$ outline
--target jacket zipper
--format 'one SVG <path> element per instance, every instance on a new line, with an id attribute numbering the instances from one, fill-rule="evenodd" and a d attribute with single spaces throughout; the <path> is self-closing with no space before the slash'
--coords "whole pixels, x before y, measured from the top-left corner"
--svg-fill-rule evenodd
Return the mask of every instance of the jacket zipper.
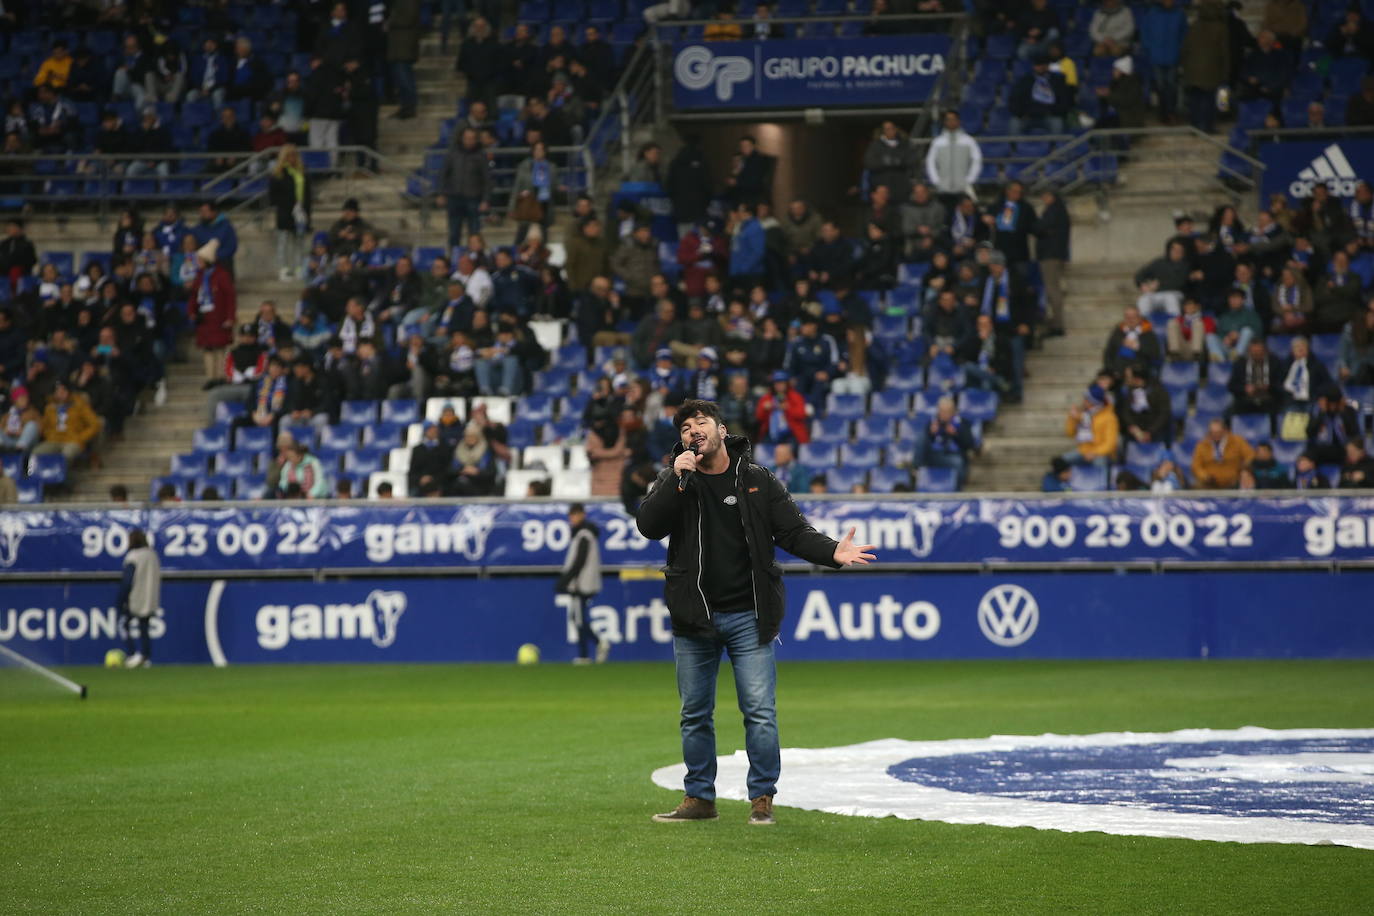
<path id="1" fill-rule="evenodd" d="M 698 543 L 698 565 L 697 586 L 709 624 L 712 620 L 712 616 L 702 583 L 702 569 L 704 565 L 704 545 L 702 533 L 702 517 L 703 513 L 700 504 L 700 494 L 697 495 L 699 500 L 697 525 Z"/>
<path id="2" fill-rule="evenodd" d="M 760 597 L 757 591 L 757 587 L 755 570 L 754 551 L 749 535 L 749 525 L 746 518 L 747 514 L 744 505 L 740 477 L 742 469 L 743 455 L 737 460 L 736 471 L 736 495 L 740 499 L 741 515 L 741 520 L 747 546 L 750 552 L 751 587 L 753 594 L 754 612 L 757 623 L 760 619 L 758 606 Z"/>

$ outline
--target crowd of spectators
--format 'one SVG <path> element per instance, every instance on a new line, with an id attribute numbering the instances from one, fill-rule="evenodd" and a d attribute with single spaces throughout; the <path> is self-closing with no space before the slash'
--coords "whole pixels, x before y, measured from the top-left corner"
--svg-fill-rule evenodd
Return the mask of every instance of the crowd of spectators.
<path id="1" fill-rule="evenodd" d="M 1322 184 L 1295 210 L 1280 196 L 1247 228 L 1233 207 L 1220 206 L 1202 226 L 1190 214 L 1176 213 L 1174 234 L 1165 241 L 1162 255 L 1146 263 L 1135 276 L 1140 296 L 1107 337 L 1099 376 L 1065 421 L 1074 448 L 1055 458 L 1045 488 L 1106 487 L 1110 468 L 1119 489 L 1366 487 L 1373 481 L 1365 416 L 1374 411 L 1374 228 L 1368 217 L 1371 188 L 1362 182 L 1355 197 L 1340 204 Z M 1074 468 L 1095 470 L 1075 479 Z"/>

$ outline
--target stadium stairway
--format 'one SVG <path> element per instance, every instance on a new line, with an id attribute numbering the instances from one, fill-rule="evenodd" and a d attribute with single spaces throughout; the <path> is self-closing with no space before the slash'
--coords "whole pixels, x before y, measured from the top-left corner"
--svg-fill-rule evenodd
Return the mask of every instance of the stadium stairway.
<path id="1" fill-rule="evenodd" d="M 1003 406 L 985 434 L 985 455 L 972 463 L 968 489 L 1005 492 L 1038 490 L 1051 458 L 1073 446 L 1062 430 L 1067 409 L 1079 401 L 1100 365 L 1107 336 L 1121 317 L 1123 307 L 1136 301 L 1133 273 L 1158 253 L 1173 230 L 1172 212 L 1181 208 L 1201 218 L 1219 204 L 1235 202 L 1214 181 L 1218 148 L 1201 139 L 1139 142 L 1133 149 L 1131 161 L 1122 166 L 1119 187 L 1112 190 L 1109 212 L 1101 211 L 1091 195 L 1080 195 L 1068 201 L 1073 222 L 1072 261 L 1066 272 L 1065 336 L 1044 341 L 1042 347 L 1028 352 L 1023 404 Z M 1242 218 L 1249 220 L 1253 214 L 1242 211 Z"/>

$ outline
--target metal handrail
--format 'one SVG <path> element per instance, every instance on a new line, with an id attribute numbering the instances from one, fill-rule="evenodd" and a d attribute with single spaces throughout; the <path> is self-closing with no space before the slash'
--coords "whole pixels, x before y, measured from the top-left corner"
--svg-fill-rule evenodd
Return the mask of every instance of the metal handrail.
<path id="1" fill-rule="evenodd" d="M 761 21 L 771 24 L 813 24 L 831 22 L 870 21 L 924 23 L 934 23 L 968 18 L 965 12 L 943 12 L 941 13 L 895 14 L 876 16 L 869 14 L 858 14 L 788 17 L 775 17 L 771 16 L 764 20 L 758 20 L 753 17 L 736 17 L 729 20 L 713 19 L 700 20 L 674 19 L 661 20 L 653 25 L 655 29 L 717 25 L 727 22 L 740 24 L 742 26 L 751 25 Z"/>

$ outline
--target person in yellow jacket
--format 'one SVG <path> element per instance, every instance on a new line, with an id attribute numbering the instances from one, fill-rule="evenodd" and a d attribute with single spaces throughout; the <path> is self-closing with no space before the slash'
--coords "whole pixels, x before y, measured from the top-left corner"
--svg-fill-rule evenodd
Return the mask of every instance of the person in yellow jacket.
<path id="1" fill-rule="evenodd" d="M 1201 489 L 1231 489 L 1237 486 L 1242 470 L 1249 466 L 1254 456 L 1253 448 L 1242 438 L 1230 432 L 1221 419 L 1214 419 L 1209 423 L 1208 435 L 1201 440 L 1195 448 L 1192 460 L 1192 470 L 1195 487 Z"/>
<path id="2" fill-rule="evenodd" d="M 1065 435 L 1076 441 L 1076 446 L 1062 455 L 1063 460 L 1072 465 L 1090 465 L 1106 470 L 1117 452 L 1119 443 L 1119 423 L 1105 390 L 1099 384 L 1092 384 L 1087 390 L 1082 403 L 1071 407 L 1065 422 Z"/>
<path id="3" fill-rule="evenodd" d="M 43 442 L 35 447 L 34 454 L 47 454 L 59 452 L 64 455 L 69 463 L 81 455 L 100 431 L 102 424 L 84 396 L 75 396 L 64 382 L 58 382 L 54 389 L 44 413 L 41 427 Z"/>
<path id="4" fill-rule="evenodd" d="M 50 55 L 42 62 L 38 71 L 33 80 L 33 86 L 37 87 L 46 85 L 59 92 L 65 88 L 70 76 L 73 61 L 66 42 L 58 39 L 52 46 Z"/>

